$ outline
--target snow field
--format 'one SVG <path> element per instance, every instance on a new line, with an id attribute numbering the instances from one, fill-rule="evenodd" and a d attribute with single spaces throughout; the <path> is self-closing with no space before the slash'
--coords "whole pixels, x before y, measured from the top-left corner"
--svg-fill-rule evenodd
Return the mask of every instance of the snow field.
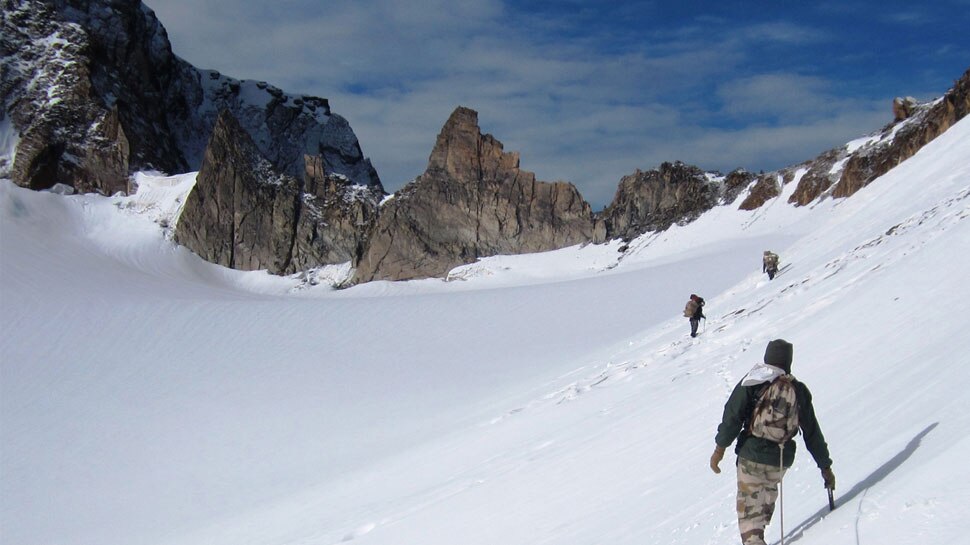
<path id="1" fill-rule="evenodd" d="M 159 224 L 171 224 L 191 177 L 142 176 L 135 197 L 103 198 L 32 193 L 0 182 L 0 419 L 2 523 L 4 543 L 299 544 L 423 544 L 738 543 L 730 455 L 716 476 L 707 467 L 722 406 L 734 385 L 761 356 L 768 339 L 782 337 L 795 344 L 793 373 L 808 385 L 835 463 L 838 508 L 829 514 L 821 478 L 803 444 L 784 482 L 786 543 L 964 543 L 970 478 L 963 463 L 970 430 L 966 358 L 970 345 L 959 303 L 967 294 L 970 200 L 970 122 L 963 120 L 910 159 L 850 199 L 794 209 L 779 199 L 754 213 L 719 207 L 694 223 L 637 239 L 623 258 L 612 246 L 577 247 L 541 255 L 495 257 L 452 271 L 453 281 L 379 282 L 337 291 L 288 278 L 223 270 L 168 242 Z M 692 291 L 707 298 L 705 332 L 692 340 L 680 309 Z M 784 270 L 771 283 L 759 270 L 762 249 L 779 252 Z M 767 534 L 778 541 L 778 519 Z"/>

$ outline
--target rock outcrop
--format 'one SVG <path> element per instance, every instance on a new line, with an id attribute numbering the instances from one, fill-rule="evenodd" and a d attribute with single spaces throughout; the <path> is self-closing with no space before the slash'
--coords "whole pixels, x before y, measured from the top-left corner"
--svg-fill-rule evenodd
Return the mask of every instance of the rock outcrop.
<path id="1" fill-rule="evenodd" d="M 289 269 L 295 237 L 295 225 L 300 204 L 299 184 L 295 178 L 275 172 L 231 114 L 226 113 L 219 118 L 204 156 L 195 186 L 188 196 L 175 230 L 175 240 L 207 261 L 235 269 L 250 270 L 266 269 L 279 275 Z"/>
<path id="2" fill-rule="evenodd" d="M 768 173 L 761 173 L 753 178 L 753 183 L 739 206 L 739 210 L 754 210 L 761 207 L 770 200 L 779 196 L 785 184 L 790 183 L 793 179 L 794 171 L 787 169 L 781 171 Z"/>
<path id="3" fill-rule="evenodd" d="M 968 70 L 943 97 L 930 103 L 920 104 L 911 99 L 893 100 L 894 121 L 881 130 L 866 137 L 826 152 L 807 164 L 809 170 L 800 180 L 788 202 L 799 206 L 808 204 L 819 198 L 827 196 L 842 198 L 850 196 L 916 153 L 920 149 L 965 116 L 970 110 L 970 70 Z"/>
<path id="4" fill-rule="evenodd" d="M 453 112 L 438 136 L 425 173 L 401 190 L 383 207 L 365 253 L 357 264 L 355 281 L 396 280 L 443 276 L 452 268 L 490 255 L 540 252 L 596 240 L 603 240 L 605 232 L 596 230 L 590 207 L 572 184 L 561 182 L 550 183 L 537 181 L 533 173 L 520 169 L 518 153 L 504 153 L 502 143 L 479 129 L 477 112 L 460 107 Z"/>
<path id="5" fill-rule="evenodd" d="M 329 172 L 344 176 L 356 184 L 380 189 L 379 176 L 362 153 L 357 139 L 346 120 L 331 111 L 326 98 L 289 95 L 267 83 L 232 79 L 210 70 L 198 70 L 173 54 L 165 31 L 151 10 L 139 1 L 5 0 L 2 13 L 2 81 L 0 87 L 4 117 L 9 117 L 19 137 L 13 162 L 2 175 L 8 175 L 23 187 L 45 188 L 62 181 L 81 191 L 109 193 L 125 189 L 130 171 L 155 169 L 168 172 L 183 172 L 198 169 L 218 115 L 223 109 L 231 112 L 275 169 L 299 178 L 305 174 L 304 156 L 321 156 Z"/>
<path id="6" fill-rule="evenodd" d="M 637 170 L 632 174 L 622 178 L 613 201 L 602 213 L 606 226 L 608 238 L 621 238 L 628 241 L 646 232 L 664 230 L 676 223 L 690 222 L 720 202 L 722 194 L 722 184 L 697 167 L 677 162 L 661 164 L 658 169 L 647 171 Z"/>
<path id="7" fill-rule="evenodd" d="M 919 104 L 918 100 L 913 97 L 896 97 L 893 102 L 892 107 L 895 122 L 903 121 L 911 116 Z"/>
<path id="8" fill-rule="evenodd" d="M 67 180 L 78 191 L 98 191 L 108 194 L 127 190 L 130 144 L 120 121 L 118 109 L 103 103 L 92 83 L 92 65 L 83 59 L 93 47 L 86 32 L 78 25 L 58 20 L 53 8 L 41 2 L 5 2 L 0 21 L 0 74 L 0 95 L 4 109 L 0 119 L 7 118 L 19 134 L 14 157 L 3 160 L 4 169 L 0 176 L 9 176 L 20 185 L 34 189 L 46 189 Z"/>
<path id="9" fill-rule="evenodd" d="M 908 102 L 910 109 L 909 114 L 904 121 L 893 124 L 886 128 L 878 141 L 853 153 L 844 166 L 841 177 L 832 193 L 832 197 L 841 198 L 850 196 L 913 155 L 928 143 L 947 130 L 970 112 L 970 70 L 968 70 L 942 98 L 932 103 L 916 106 Z"/>
<path id="10" fill-rule="evenodd" d="M 297 224 L 293 256 L 288 272 L 302 271 L 325 264 L 335 264 L 358 261 L 363 254 L 368 237 L 378 218 L 379 204 L 386 194 L 378 188 L 355 184 L 345 176 L 328 171 L 325 158 L 318 155 L 305 157 L 306 171 L 300 218 Z"/>
<path id="11" fill-rule="evenodd" d="M 344 176 L 326 172 L 324 157 L 307 156 L 307 184 L 288 174 L 278 172 L 261 153 L 246 131 L 228 111 L 219 117 L 205 152 L 195 186 L 188 196 L 175 231 L 175 239 L 208 261 L 236 269 L 247 270 L 265 269 L 274 274 L 294 273 L 321 265 L 351 261 L 359 257 L 365 237 L 377 215 L 377 206 L 383 193 L 366 186 L 355 186 Z"/>
<path id="12" fill-rule="evenodd" d="M 733 203 L 748 188 L 759 176 L 744 169 L 738 168 L 727 175 L 724 179 L 724 189 L 721 201 L 725 204 Z"/>

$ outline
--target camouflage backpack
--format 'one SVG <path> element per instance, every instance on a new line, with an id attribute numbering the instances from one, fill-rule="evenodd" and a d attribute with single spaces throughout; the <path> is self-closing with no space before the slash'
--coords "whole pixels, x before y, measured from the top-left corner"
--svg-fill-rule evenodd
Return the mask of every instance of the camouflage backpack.
<path id="1" fill-rule="evenodd" d="M 799 420 L 798 416 L 799 408 L 796 392 L 793 382 L 793 378 L 789 373 L 778 377 L 765 388 L 756 404 L 750 420 L 749 430 L 751 435 L 769 440 L 777 443 L 783 444 L 796 435 L 799 429 Z"/>

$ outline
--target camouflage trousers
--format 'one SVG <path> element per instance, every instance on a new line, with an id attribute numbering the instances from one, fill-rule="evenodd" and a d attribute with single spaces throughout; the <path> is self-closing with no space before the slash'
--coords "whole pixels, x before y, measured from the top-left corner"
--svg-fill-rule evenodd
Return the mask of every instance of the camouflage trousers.
<path id="1" fill-rule="evenodd" d="M 762 464 L 738 457 L 737 473 L 738 481 L 737 504 L 738 521 L 742 545 L 765 545 L 764 536 L 765 527 L 769 524 L 773 514 L 778 493 L 779 484 L 784 476 L 785 470 L 775 465 Z"/>

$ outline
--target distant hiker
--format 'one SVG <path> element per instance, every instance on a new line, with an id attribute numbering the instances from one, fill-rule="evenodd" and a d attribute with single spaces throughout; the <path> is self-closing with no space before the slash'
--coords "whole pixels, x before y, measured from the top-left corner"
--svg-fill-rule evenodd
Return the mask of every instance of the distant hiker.
<path id="1" fill-rule="evenodd" d="M 703 313 L 703 307 L 705 303 L 704 299 L 692 293 L 684 311 L 684 316 L 689 318 L 691 329 L 691 337 L 696 337 L 700 319 L 706 319 Z"/>
<path id="2" fill-rule="evenodd" d="M 765 250 L 763 256 L 763 272 L 768 274 L 770 280 L 774 280 L 773 279 L 778 270 L 779 256 L 769 250 Z"/>
<path id="3" fill-rule="evenodd" d="M 719 464 L 728 446 L 737 438 L 737 512 L 742 545 L 765 545 L 764 530 L 772 518 L 780 484 L 786 470 L 794 461 L 796 446 L 792 438 L 800 429 L 807 447 L 821 471 L 825 487 L 831 490 L 836 487 L 827 445 L 816 418 L 809 389 L 790 374 L 792 361 L 793 345 L 781 339 L 768 342 L 763 364 L 758 364 L 737 384 L 725 405 L 722 419 L 715 438 L 716 446 L 710 460 L 710 467 L 716 473 L 720 473 Z M 772 406 L 765 407 L 762 397 L 769 398 Z"/>

